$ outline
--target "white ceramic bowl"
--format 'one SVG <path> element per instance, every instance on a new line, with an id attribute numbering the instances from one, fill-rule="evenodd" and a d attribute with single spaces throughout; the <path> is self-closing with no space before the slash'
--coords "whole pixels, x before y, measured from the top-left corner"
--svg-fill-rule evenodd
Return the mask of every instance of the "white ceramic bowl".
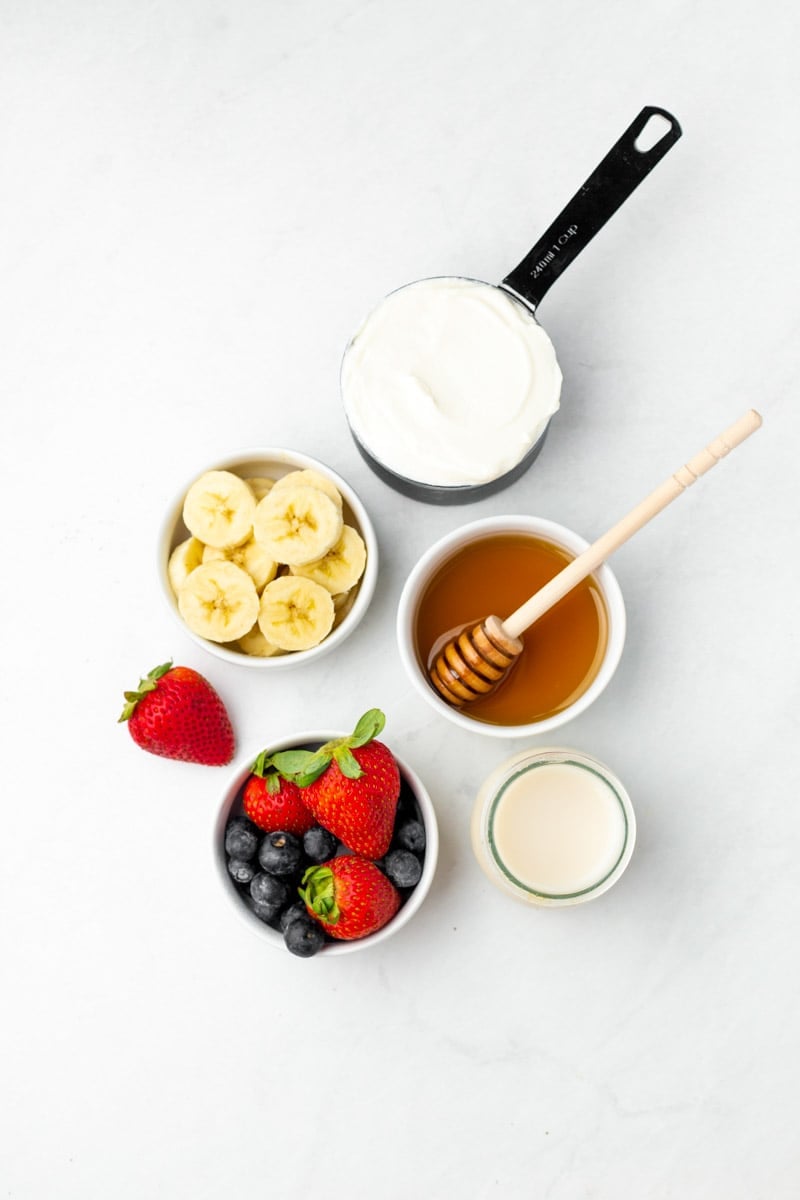
<path id="1" fill-rule="evenodd" d="M 366 937 L 349 941 L 328 941 L 315 957 L 326 957 L 352 953 L 377 945 L 395 934 L 407 924 L 419 909 L 429 890 L 436 870 L 439 841 L 436 814 L 428 792 L 416 773 L 394 753 L 401 775 L 402 788 L 401 803 L 407 800 L 425 827 L 426 844 L 421 878 L 393 918 L 378 931 Z M 225 832 L 229 819 L 241 812 L 241 791 L 251 772 L 251 765 L 264 747 L 258 747 L 232 775 L 225 789 L 214 831 L 213 851 L 216 870 L 224 891 L 233 909 L 254 933 L 288 955 L 282 934 L 256 917 L 230 877 L 224 845 Z M 288 737 L 267 747 L 268 754 L 299 747 L 316 748 L 327 741 L 346 735 L 341 731 L 312 731 Z"/>
<path id="2" fill-rule="evenodd" d="M 255 448 L 221 457 L 198 469 L 179 491 L 170 505 L 163 522 L 158 544 L 158 571 L 161 589 L 170 610 L 186 634 L 201 647 L 218 658 L 232 663 L 270 671 L 289 669 L 331 652 L 352 633 L 364 616 L 374 592 L 378 571 L 378 545 L 373 525 L 359 497 L 346 481 L 327 465 L 301 452 L 283 448 Z M 174 547 L 190 535 L 182 520 L 183 501 L 191 484 L 205 472 L 214 469 L 227 470 L 245 477 L 265 476 L 277 479 L 294 470 L 313 469 L 327 476 L 342 494 L 345 521 L 356 528 L 363 538 L 367 552 L 366 566 L 352 604 L 344 617 L 321 643 L 309 649 L 267 657 L 258 657 L 200 637 L 188 628 L 180 615 L 167 572 L 169 557 Z"/>
<path id="3" fill-rule="evenodd" d="M 603 595 L 608 618 L 608 633 L 605 654 L 597 674 L 584 692 L 560 712 L 544 719 L 520 725 L 489 724 L 469 716 L 469 705 L 460 710 L 448 704 L 429 682 L 425 665 L 418 656 L 415 643 L 415 630 L 418 606 L 428 584 L 446 561 L 458 550 L 469 543 L 495 534 L 516 533 L 529 534 L 551 542 L 575 556 L 588 547 L 588 542 L 572 530 L 543 518 L 521 515 L 489 517 L 460 527 L 436 542 L 420 559 L 411 572 L 402 591 L 398 607 L 396 633 L 401 660 L 414 687 L 430 706 L 444 718 L 466 730 L 495 738 L 528 737 L 546 733 L 568 722 L 591 705 L 607 686 L 620 660 L 625 639 L 626 623 L 624 600 L 618 583 L 610 568 L 605 564 L 592 574 Z"/>

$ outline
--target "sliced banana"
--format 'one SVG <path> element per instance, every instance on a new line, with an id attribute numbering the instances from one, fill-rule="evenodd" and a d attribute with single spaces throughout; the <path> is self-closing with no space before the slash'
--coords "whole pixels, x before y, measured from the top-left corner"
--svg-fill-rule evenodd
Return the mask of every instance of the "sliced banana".
<path id="1" fill-rule="evenodd" d="M 341 535 L 343 525 L 342 514 L 332 499 L 319 489 L 305 485 L 276 487 L 256 507 L 253 528 L 254 537 L 273 560 L 293 566 L 315 561 L 327 553 L 336 543 Z"/>
<path id="2" fill-rule="evenodd" d="M 356 598 L 357 592 L 357 588 L 352 588 L 347 592 L 333 597 L 335 613 L 334 628 L 337 628 L 347 616 L 351 610 Z"/>
<path id="3" fill-rule="evenodd" d="M 266 639 L 257 623 L 249 632 L 238 639 L 237 647 L 246 654 L 258 657 L 270 657 L 284 653 L 281 649 Z"/>
<path id="4" fill-rule="evenodd" d="M 258 625 L 267 641 L 286 651 L 296 651 L 308 649 L 320 643 L 332 629 L 334 618 L 334 607 L 330 593 L 314 581 L 298 576 L 288 575 L 276 579 L 267 585 L 262 594 L 258 616 Z"/>
<path id="5" fill-rule="evenodd" d="M 209 562 L 227 560 L 242 568 L 252 577 L 257 591 L 261 592 L 266 584 L 276 577 L 279 564 L 268 555 L 263 547 L 251 537 L 248 541 L 237 547 L 220 548 L 209 546 L 203 547 L 202 562 Z"/>
<path id="6" fill-rule="evenodd" d="M 256 505 L 255 496 L 243 479 L 227 471 L 208 471 L 190 487 L 184 502 L 183 520 L 190 533 L 206 545 L 217 547 L 237 546 L 246 541 L 251 535 Z"/>
<path id="7" fill-rule="evenodd" d="M 168 578 L 176 595 L 185 582 L 188 576 L 202 562 L 204 547 L 203 543 L 193 536 L 185 540 L 175 547 L 169 558 L 167 568 Z"/>
<path id="8" fill-rule="evenodd" d="M 274 486 L 281 489 L 285 487 L 306 486 L 314 487 L 322 491 L 331 498 L 341 511 L 343 505 L 342 496 L 332 481 L 327 477 L 314 469 L 309 468 L 300 470 L 291 471 L 276 481 Z"/>
<path id="9" fill-rule="evenodd" d="M 358 581 L 363 573 L 366 562 L 366 545 L 357 530 L 345 524 L 340 537 L 333 547 L 321 558 L 309 563 L 292 566 L 293 573 L 310 579 L 324 587 L 333 595 L 349 591 Z"/>
<path id="10" fill-rule="evenodd" d="M 276 481 L 272 478 L 268 477 L 247 477 L 244 481 L 250 488 L 257 502 L 264 498 L 274 486 Z"/>
<path id="11" fill-rule="evenodd" d="M 235 641 L 248 633 L 258 618 L 259 600 L 254 581 L 246 571 L 229 561 L 203 563 L 192 571 L 178 594 L 178 608 L 189 629 L 198 635 L 211 641 L 221 643 Z"/>

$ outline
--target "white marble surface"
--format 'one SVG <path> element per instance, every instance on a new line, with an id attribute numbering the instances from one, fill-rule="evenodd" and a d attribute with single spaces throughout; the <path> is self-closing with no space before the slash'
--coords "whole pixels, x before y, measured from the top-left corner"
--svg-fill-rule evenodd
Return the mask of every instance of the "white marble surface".
<path id="1" fill-rule="evenodd" d="M 4 794 L 0 840 L 2 1128 L 0 1193 L 11 1200 L 232 1196 L 423 1197 L 782 1199 L 797 1197 L 798 909 L 797 377 L 797 14 L 783 0 L 588 4 L 460 0 L 202 0 L 160 3 L 0 3 L 0 76 L 4 585 L 2 589 Z M 468 812 L 480 779 L 518 745 L 467 735 L 431 715 L 404 678 L 392 637 L 397 594 L 416 556 L 453 525 L 484 514 L 537 511 L 593 537 L 751 404 L 764 412 L 764 430 L 614 558 L 630 615 L 626 653 L 608 692 L 558 739 L 604 758 L 626 782 L 639 816 L 639 843 L 627 875 L 607 897 L 575 911 L 528 911 L 485 884 L 468 849 Z M 123 690 L 168 656 L 205 671 L 230 705 L 242 757 L 298 727 L 344 725 L 373 703 L 387 711 L 386 738 L 424 777 L 440 815 L 441 863 L 432 891 L 411 927 L 369 954 L 306 962 L 266 950 L 227 910 L 211 868 L 210 835 L 226 772 L 166 762 L 139 752 L 116 721 Z M 534 471 L 506 493 L 468 509 L 431 509 L 395 495 L 370 473 L 347 438 L 336 383 L 344 342 L 365 311 L 393 286 L 435 272 L 497 280 L 517 262 L 644 104 L 663 104 L 682 120 L 684 137 L 543 302 L 540 317 L 557 343 L 565 377 L 562 409 Z M 351 480 L 374 515 L 383 555 L 372 611 L 345 650 L 291 676 L 269 677 L 215 662 L 176 628 L 157 591 L 153 553 L 161 512 L 179 482 L 216 455 L 257 444 L 287 444 L 322 458 Z"/>

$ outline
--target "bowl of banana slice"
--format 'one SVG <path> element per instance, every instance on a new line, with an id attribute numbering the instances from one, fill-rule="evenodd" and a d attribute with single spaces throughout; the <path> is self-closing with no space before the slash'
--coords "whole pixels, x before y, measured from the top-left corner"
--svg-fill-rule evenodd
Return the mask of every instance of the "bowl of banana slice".
<path id="1" fill-rule="evenodd" d="M 285 668 L 332 651 L 357 627 L 371 600 L 377 579 L 378 551 L 374 527 L 361 501 L 349 485 L 330 467 L 300 452 L 280 447 L 240 451 L 197 472 L 176 497 L 163 524 L 158 551 L 159 577 L 169 607 L 191 638 L 209 652 L 230 662 L 262 668 Z"/>

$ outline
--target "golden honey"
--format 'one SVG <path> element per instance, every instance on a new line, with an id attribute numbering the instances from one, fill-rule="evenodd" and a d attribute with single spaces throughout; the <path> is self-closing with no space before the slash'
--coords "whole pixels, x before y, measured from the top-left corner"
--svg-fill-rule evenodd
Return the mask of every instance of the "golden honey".
<path id="1" fill-rule="evenodd" d="M 501 725 L 522 725 L 552 717 L 576 701 L 591 684 L 602 665 L 608 638 L 608 617 L 600 588 L 592 576 L 578 585 L 523 634 L 524 650 L 504 681 L 489 695 L 465 705 L 463 712 L 474 720 Z M 415 629 L 416 652 L 426 674 L 445 634 L 466 624 L 476 624 L 490 614 L 506 618 L 570 562 L 574 556 L 548 540 L 522 533 L 487 534 L 459 548 L 441 565 L 426 587 L 417 606 Z"/>

